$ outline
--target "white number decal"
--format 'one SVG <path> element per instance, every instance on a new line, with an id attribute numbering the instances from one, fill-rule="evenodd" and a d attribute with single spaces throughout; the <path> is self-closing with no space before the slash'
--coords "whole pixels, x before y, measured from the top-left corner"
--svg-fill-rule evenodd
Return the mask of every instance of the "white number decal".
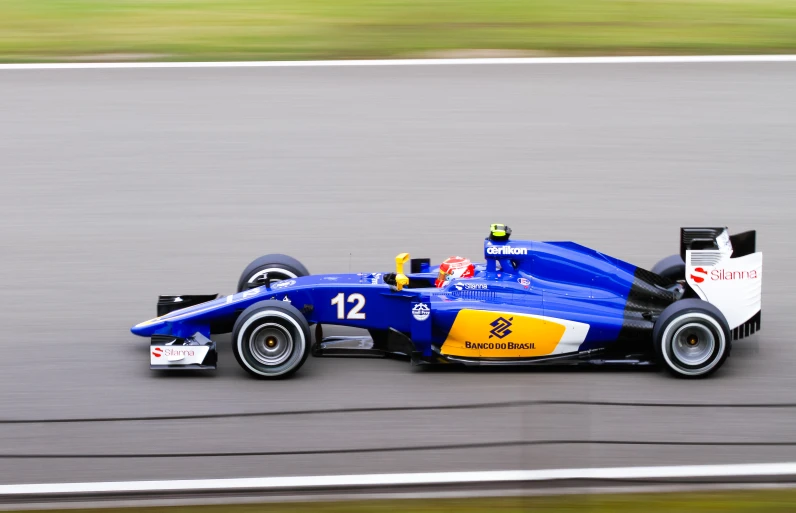
<path id="1" fill-rule="evenodd" d="M 337 319 L 345 319 L 344 293 L 340 293 L 334 297 L 331 302 L 332 305 L 337 305 Z"/>
<path id="2" fill-rule="evenodd" d="M 345 297 L 344 293 L 338 293 L 331 301 L 331 305 L 337 305 L 337 319 L 362 320 L 366 319 L 366 314 L 361 311 L 365 305 L 365 298 L 362 294 L 356 293 L 349 296 L 347 300 L 348 303 L 356 303 L 347 315 L 345 313 Z"/>
<path id="3" fill-rule="evenodd" d="M 363 320 L 367 317 L 364 312 L 360 312 L 365 305 L 365 299 L 363 295 L 358 293 L 349 295 L 347 302 L 352 303 L 356 303 L 349 313 L 347 317 L 348 319 L 359 320 Z"/>

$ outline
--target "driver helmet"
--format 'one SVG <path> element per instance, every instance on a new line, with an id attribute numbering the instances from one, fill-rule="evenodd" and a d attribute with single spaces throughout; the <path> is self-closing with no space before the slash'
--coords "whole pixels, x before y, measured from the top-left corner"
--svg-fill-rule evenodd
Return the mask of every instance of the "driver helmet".
<path id="1" fill-rule="evenodd" d="M 453 278 L 469 278 L 474 276 L 475 268 L 470 260 L 459 256 L 455 256 L 447 259 L 440 265 L 438 277 L 435 282 L 435 286 L 439 288 L 444 286 L 446 282 Z"/>

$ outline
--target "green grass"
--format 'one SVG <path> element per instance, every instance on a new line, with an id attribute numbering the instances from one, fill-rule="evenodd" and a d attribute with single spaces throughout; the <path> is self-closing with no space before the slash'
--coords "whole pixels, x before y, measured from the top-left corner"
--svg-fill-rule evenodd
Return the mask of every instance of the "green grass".
<path id="1" fill-rule="evenodd" d="M 316 503 L 300 503 L 222 506 L 142 508 L 135 509 L 135 513 L 438 513 L 446 512 L 465 513 L 516 513 L 523 512 L 546 513 L 719 513 L 792 513 L 796 508 L 796 490 L 773 490 L 769 491 L 739 491 L 679 494 L 643 494 L 500 498 L 432 500 L 404 500 Z M 62 513 L 131 513 L 132 509 L 92 509 L 88 510 L 66 510 Z"/>
<path id="2" fill-rule="evenodd" d="M 497 52 L 509 50 L 528 55 L 783 53 L 796 51 L 796 1 L 792 0 L 0 0 L 0 61 L 10 62 L 125 58 L 147 60 L 272 60 L 409 57 L 439 55 L 468 55 L 473 50 Z"/>

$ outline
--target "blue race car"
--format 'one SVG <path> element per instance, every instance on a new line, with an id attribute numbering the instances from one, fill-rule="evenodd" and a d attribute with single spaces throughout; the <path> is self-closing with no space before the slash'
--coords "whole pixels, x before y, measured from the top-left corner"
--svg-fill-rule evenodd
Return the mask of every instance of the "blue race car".
<path id="1" fill-rule="evenodd" d="M 433 267 L 428 259 L 411 259 L 411 271 L 404 275 L 404 266 L 410 259 L 407 252 L 396 256 L 396 272 L 312 275 L 294 258 L 276 254 L 261 256 L 244 269 L 235 294 L 221 297 L 214 295 L 159 296 L 156 318 L 135 325 L 131 332 L 151 339 L 151 369 L 216 369 L 217 353 L 213 335 L 232 332 L 232 349 L 241 367 L 257 378 L 282 378 L 297 372 L 311 352 L 315 356 L 397 356 L 420 364 L 513 365 L 586 364 L 648 365 L 661 364 L 677 377 L 705 377 L 718 369 L 729 355 L 732 341 L 751 335 L 761 328 L 762 253 L 756 252 L 754 230 L 730 236 L 726 228 L 681 228 L 680 253 L 662 260 L 649 271 L 571 242 L 512 241 L 510 227 L 494 224 L 484 242 L 484 263 L 477 264 L 455 256 Z M 364 328 L 370 336 L 323 338 L 323 324 Z M 309 326 L 315 325 L 315 344 Z"/>

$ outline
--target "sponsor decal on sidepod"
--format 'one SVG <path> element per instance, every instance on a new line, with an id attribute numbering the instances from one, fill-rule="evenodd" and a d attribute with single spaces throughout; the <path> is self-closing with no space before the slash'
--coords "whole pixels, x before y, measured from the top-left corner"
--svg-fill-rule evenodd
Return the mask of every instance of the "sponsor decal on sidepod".
<path id="1" fill-rule="evenodd" d="M 493 329 L 489 331 L 491 339 L 494 336 L 502 339 L 513 332 L 509 329 L 512 325 L 513 317 L 508 319 L 508 320 L 502 317 L 500 317 L 494 321 L 489 325 L 493 327 Z"/>

